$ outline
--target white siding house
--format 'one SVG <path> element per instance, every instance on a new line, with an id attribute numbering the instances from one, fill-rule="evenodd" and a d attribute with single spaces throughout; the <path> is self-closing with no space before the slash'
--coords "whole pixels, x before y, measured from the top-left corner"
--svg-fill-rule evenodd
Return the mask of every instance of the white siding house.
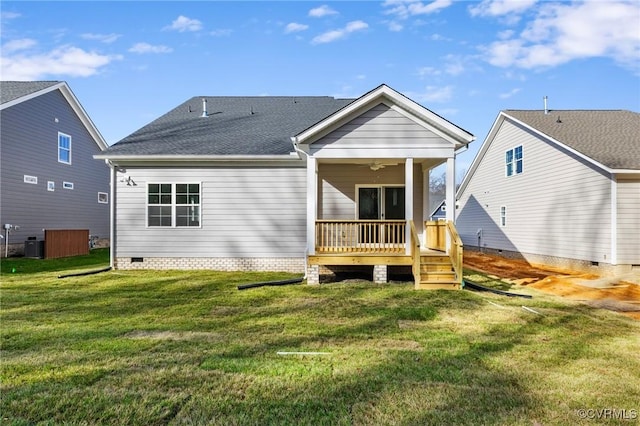
<path id="1" fill-rule="evenodd" d="M 447 164 L 450 204 L 454 200 L 455 153 L 474 139 L 472 135 L 383 84 L 357 99 L 337 99 L 329 97 L 194 97 L 96 156 L 110 164 L 114 189 L 112 263 L 116 268 L 208 268 L 222 270 L 264 270 L 308 272 L 308 282 L 317 282 L 319 265 L 366 265 L 377 267 L 383 280 L 387 265 L 412 265 L 418 253 L 411 241 L 425 239 L 424 222 L 428 217 L 428 172 L 435 166 Z"/>
<path id="2" fill-rule="evenodd" d="M 628 111 L 503 111 L 499 115 L 461 185 L 457 195 L 457 227 L 466 247 L 501 252 L 506 255 L 517 255 L 536 263 L 547 263 L 576 267 L 596 265 L 627 269 L 640 263 L 640 114 Z"/>

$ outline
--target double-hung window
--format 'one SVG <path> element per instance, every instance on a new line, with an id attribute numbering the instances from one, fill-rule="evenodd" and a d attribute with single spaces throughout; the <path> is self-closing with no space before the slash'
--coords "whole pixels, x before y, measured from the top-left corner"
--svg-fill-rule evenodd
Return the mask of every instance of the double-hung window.
<path id="1" fill-rule="evenodd" d="M 165 183 L 148 184 L 147 207 L 147 223 L 149 227 L 200 227 L 200 183 L 181 184 Z"/>
<path id="2" fill-rule="evenodd" d="M 506 151 L 505 161 L 506 169 L 506 176 L 511 176 L 517 174 L 521 174 L 523 171 L 523 149 L 522 145 Z"/>
<path id="3" fill-rule="evenodd" d="M 176 196 L 175 203 L 175 216 L 176 218 L 175 225 L 179 227 L 184 226 L 192 227 L 191 226 L 200 227 L 200 184 L 176 184 L 175 187 Z"/>
<path id="4" fill-rule="evenodd" d="M 58 162 L 67 164 L 71 164 L 71 136 L 58 132 Z"/>

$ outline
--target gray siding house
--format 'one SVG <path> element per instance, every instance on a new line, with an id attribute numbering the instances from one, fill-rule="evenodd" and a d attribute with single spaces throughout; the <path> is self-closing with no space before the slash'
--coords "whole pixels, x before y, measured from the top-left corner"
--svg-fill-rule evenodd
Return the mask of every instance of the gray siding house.
<path id="1" fill-rule="evenodd" d="M 446 201 L 442 200 L 431 213 L 430 218 L 430 220 L 436 221 L 438 220 L 442 220 L 446 219 Z"/>
<path id="2" fill-rule="evenodd" d="M 621 271 L 640 266 L 640 114 L 629 111 L 576 110 L 554 111 L 507 110 L 499 114 L 458 191 L 457 228 L 467 248 L 479 247 L 508 255 L 520 256 L 531 262 L 589 269 L 593 266 Z"/>
<path id="3" fill-rule="evenodd" d="M 5 247 L 8 238 L 1 239 L 3 256 L 7 247 L 9 254 L 21 254 L 28 238 L 44 239 L 43 229 L 88 229 L 92 235 L 105 239 L 109 239 L 109 168 L 104 162 L 95 160 L 93 156 L 101 152 L 108 146 L 66 83 L 57 81 L 43 81 L 25 82 L 1 81 L 0 86 L 0 146 L 1 152 L 0 221 L 3 237 L 8 237 L 9 245 Z M 13 225 L 7 234 L 6 225 Z"/>
<path id="4" fill-rule="evenodd" d="M 317 282 L 320 267 L 328 265 L 368 265 L 376 269 L 379 282 L 385 280 L 387 265 L 412 265 L 417 253 L 411 242 L 414 237 L 424 242 L 424 221 L 428 219 L 428 173 L 433 168 L 445 162 L 450 183 L 448 195 L 453 206 L 455 153 L 472 141 L 474 136 L 383 84 L 357 99 L 338 99 L 331 97 L 194 97 L 94 157 L 110 163 L 114 192 L 113 215 L 112 264 L 118 268 L 208 268 L 222 270 L 261 270 L 307 272 L 309 282 Z"/>

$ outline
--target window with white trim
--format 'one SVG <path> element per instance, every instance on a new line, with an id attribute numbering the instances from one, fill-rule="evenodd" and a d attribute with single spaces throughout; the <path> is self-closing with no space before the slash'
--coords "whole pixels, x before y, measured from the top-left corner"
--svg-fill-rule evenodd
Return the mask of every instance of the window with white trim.
<path id="1" fill-rule="evenodd" d="M 501 227 L 507 226 L 506 225 L 507 213 L 507 209 L 506 206 L 501 206 L 500 209 L 500 223 Z"/>
<path id="2" fill-rule="evenodd" d="M 73 190 L 74 188 L 74 183 L 72 182 L 63 182 L 63 187 L 64 189 Z"/>
<path id="3" fill-rule="evenodd" d="M 506 151 L 505 158 L 506 176 L 510 176 L 523 173 L 523 149 L 522 145 L 521 145 Z"/>
<path id="4" fill-rule="evenodd" d="M 105 192 L 98 192 L 98 203 L 103 204 L 108 204 L 109 196 L 109 194 Z M 73 187 L 69 188 L 72 189 L 73 189 Z"/>
<path id="5" fill-rule="evenodd" d="M 201 207 L 200 199 L 201 199 L 200 191 L 201 185 L 198 183 L 152 183 L 148 184 L 147 203 L 147 225 L 150 227 L 200 227 Z"/>
<path id="6" fill-rule="evenodd" d="M 71 136 L 63 133 L 58 132 L 58 162 L 67 164 L 71 164 L 71 146 L 72 140 Z"/>

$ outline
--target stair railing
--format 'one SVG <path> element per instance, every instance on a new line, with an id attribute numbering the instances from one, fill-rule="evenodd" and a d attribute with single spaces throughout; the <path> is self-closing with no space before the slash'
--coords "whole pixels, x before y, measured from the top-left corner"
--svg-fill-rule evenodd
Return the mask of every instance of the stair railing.
<path id="1" fill-rule="evenodd" d="M 409 221 L 411 236 L 411 254 L 413 262 L 412 267 L 412 271 L 414 278 L 416 289 L 419 285 L 421 280 L 420 251 L 420 243 L 417 231 L 414 223 L 411 219 Z"/>
<path id="2" fill-rule="evenodd" d="M 463 274 L 463 243 L 452 221 L 446 221 L 446 225 L 449 245 L 448 252 L 455 274 L 457 282 L 462 286 Z"/>

